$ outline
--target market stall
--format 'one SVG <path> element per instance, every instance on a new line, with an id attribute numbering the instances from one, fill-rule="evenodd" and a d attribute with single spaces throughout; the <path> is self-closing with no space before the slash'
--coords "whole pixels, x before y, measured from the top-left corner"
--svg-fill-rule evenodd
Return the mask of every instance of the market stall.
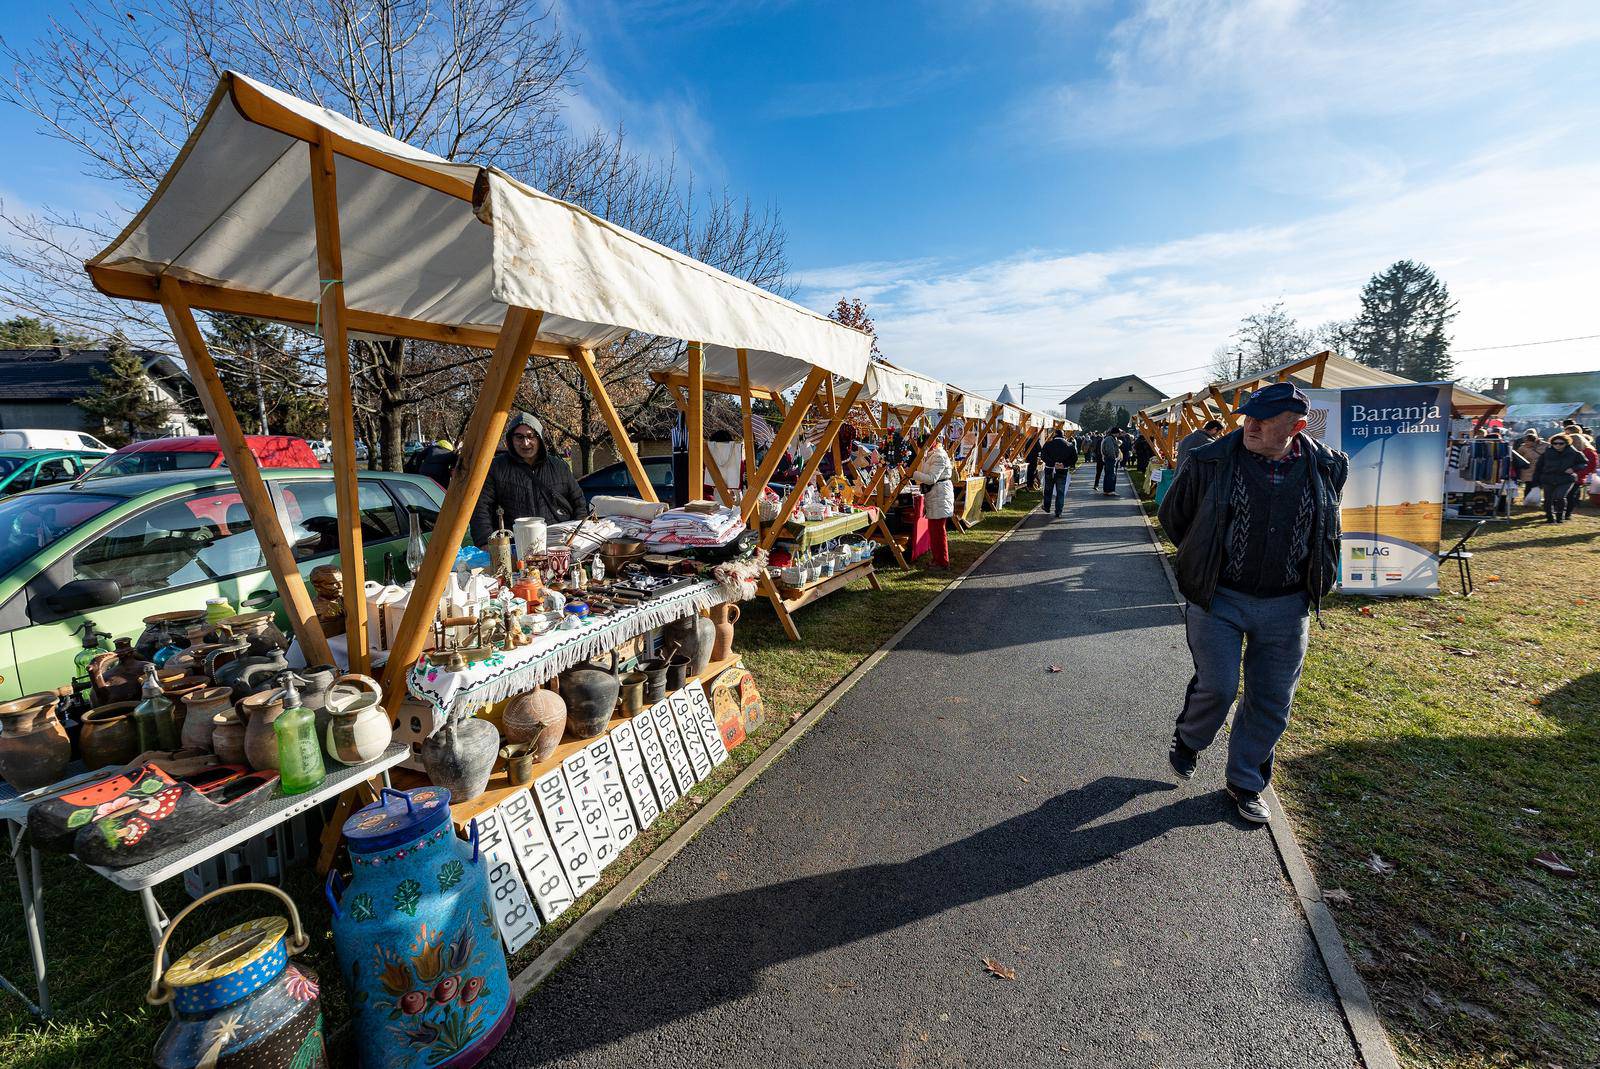
<path id="1" fill-rule="evenodd" d="M 594 367 L 593 352 L 634 332 L 686 340 L 691 477 L 697 486 L 705 463 L 699 424 L 706 352 L 731 354 L 747 405 L 754 389 L 802 385 L 779 437 L 785 445 L 824 386 L 834 435 L 867 379 L 868 337 L 486 168 L 441 159 L 230 71 L 225 75 L 170 172 L 123 232 L 85 266 L 102 293 L 161 305 L 220 443 L 307 669 L 290 670 L 269 614 L 207 613 L 176 636 L 164 621 L 84 660 L 99 748 L 82 754 L 91 782 L 60 783 L 71 755 L 56 692 L 30 695 L 11 711 L 37 758 L 5 764 L 33 841 L 50 841 L 143 894 L 158 950 L 151 1002 L 173 1001 L 179 1012 L 163 1044 L 194 1042 L 188 1009 L 201 982 L 189 955 L 163 973 L 172 924 L 149 905 L 148 887 L 177 873 L 199 843 L 226 850 L 261 832 L 264 822 L 339 795 L 322 853 L 337 950 L 352 986 L 415 939 L 418 922 L 476 948 L 482 972 L 452 978 L 483 1000 L 463 1021 L 431 1023 L 427 1050 L 457 1066 L 474 1063 L 498 1041 L 513 1010 L 504 960 L 599 877 L 597 864 L 720 761 L 758 703 L 746 675 L 732 717 L 716 719 L 711 690 L 735 666 L 728 601 L 753 596 L 757 572 L 744 529 L 756 516 L 756 494 L 721 509 L 667 510 L 658 502 Z M 403 587 L 336 570 L 306 582 L 194 315 L 195 311 L 248 315 L 313 328 L 324 340 L 341 561 L 363 560 L 348 356 L 351 337 L 412 339 L 492 349 L 452 479 L 411 579 Z M 640 536 L 587 547 L 581 530 L 498 531 L 483 550 L 460 549 L 526 363 L 532 354 L 576 361 L 642 497 L 594 520 Z M 384 1028 L 392 1010 L 426 1024 L 443 1009 L 407 1006 L 397 990 L 360 990 L 361 1040 L 419 1058 L 418 1035 Z M 491 775 L 505 775 L 508 790 L 478 814 L 472 848 L 440 824 L 485 795 Z M 423 780 L 405 794 L 384 789 L 378 776 L 421 751 Z M 297 1016 L 297 1064 L 322 1064 L 321 1037 Z M 787 531 L 793 496 L 758 538 L 764 550 Z M 219 1052 L 226 1062 L 263 1037 L 248 1031 Z M 280 938 L 274 984 L 294 979 Z M 405 873 L 428 856 L 445 863 L 414 877 Z M 341 834 L 349 850 L 349 878 L 336 862 Z M 765 487 L 778 444 L 751 482 Z M 477 920 L 492 879 L 494 918 Z M 333 631 L 346 635 L 344 664 L 328 641 Z M 400 904 L 374 920 L 374 895 Z M 638 740 L 634 765 L 626 757 L 619 733 Z M 478 714 L 509 698 L 498 724 Z"/>

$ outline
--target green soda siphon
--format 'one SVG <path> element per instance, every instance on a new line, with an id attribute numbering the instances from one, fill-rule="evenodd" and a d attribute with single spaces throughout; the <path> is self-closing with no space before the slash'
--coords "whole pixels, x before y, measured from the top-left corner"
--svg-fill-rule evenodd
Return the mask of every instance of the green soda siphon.
<path id="1" fill-rule="evenodd" d="M 326 778 L 321 745 L 317 736 L 314 711 L 303 706 L 295 683 L 305 682 L 289 670 L 279 676 L 283 685 L 285 711 L 272 723 L 277 743 L 280 786 L 285 795 L 303 793 L 319 786 Z"/>
<path id="2" fill-rule="evenodd" d="M 142 697 L 132 713 L 141 751 L 175 751 L 180 745 L 178 726 L 175 717 L 175 703 L 162 692 L 155 667 L 148 664 L 142 683 Z"/>

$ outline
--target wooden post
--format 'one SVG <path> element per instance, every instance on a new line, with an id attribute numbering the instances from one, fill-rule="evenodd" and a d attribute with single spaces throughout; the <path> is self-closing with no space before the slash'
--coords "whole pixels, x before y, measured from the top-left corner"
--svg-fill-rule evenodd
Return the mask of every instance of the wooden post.
<path id="1" fill-rule="evenodd" d="M 320 292 L 319 328 L 324 344 L 332 465 L 334 478 L 349 665 L 351 671 L 364 675 L 370 673 L 370 655 L 366 637 L 366 576 L 355 453 L 354 406 L 350 382 L 341 242 L 339 226 L 335 157 L 327 138 L 309 145 L 311 186 Z"/>
<path id="2" fill-rule="evenodd" d="M 796 485 L 796 489 L 785 498 L 777 518 L 764 535 L 760 544 L 761 549 L 770 550 L 801 495 L 801 488 L 809 484 L 816 475 L 826 448 L 831 438 L 837 434 L 846 414 L 863 387 L 863 383 L 852 383 L 842 407 L 838 408 L 824 431 L 824 437 L 808 460 Z M 804 410 L 797 401 L 791 418 L 803 417 Z"/>
<path id="3" fill-rule="evenodd" d="M 704 467 L 705 454 L 704 443 L 704 371 L 703 348 L 700 342 L 689 342 L 688 347 L 688 384 L 689 406 L 686 416 L 688 456 L 687 478 L 688 501 L 700 500 L 704 495 L 705 478 Z"/>
<path id="4" fill-rule="evenodd" d="M 1229 430 L 1235 429 L 1239 423 L 1240 419 L 1235 409 L 1227 403 L 1226 398 L 1217 386 L 1213 385 L 1208 388 L 1211 396 L 1218 406 L 1227 425 Z"/>
<path id="5" fill-rule="evenodd" d="M 753 403 L 748 371 L 748 356 L 746 348 L 738 348 L 736 352 L 742 411 L 742 436 L 744 455 L 744 474 L 750 488 L 754 490 L 754 484 L 748 482 L 753 476 L 757 468 L 753 427 Z"/>
<path id="6" fill-rule="evenodd" d="M 746 495 L 741 508 L 741 518 L 749 525 L 756 510 L 761 491 L 766 487 L 781 460 L 783 454 L 800 429 L 805 414 L 812 403 L 827 373 L 814 366 L 809 373 L 786 417 L 776 432 L 774 441 L 758 470 L 748 481 L 753 493 Z"/>
<path id="7" fill-rule="evenodd" d="M 1323 351 L 1317 355 L 1312 380 L 1312 388 L 1322 388 L 1328 358 L 1331 354 L 1331 351 Z"/>
<path id="8" fill-rule="evenodd" d="M 825 383 L 825 389 L 827 401 L 829 408 L 829 418 L 842 417 L 848 413 L 838 411 L 832 376 L 829 376 Z M 829 448 L 833 462 L 833 470 L 835 474 L 842 477 L 844 473 L 841 457 L 841 452 L 837 435 L 835 435 Z"/>
<path id="9" fill-rule="evenodd" d="M 962 403 L 961 398 L 957 395 L 953 395 L 941 417 L 926 439 L 916 450 L 910 463 L 889 495 L 890 500 L 896 500 L 900 493 L 911 480 L 913 474 L 922 465 L 928 451 L 940 438 Z"/>
<path id="10" fill-rule="evenodd" d="M 405 677 L 422 650 L 450 570 L 468 527 L 540 324 L 543 313 L 515 306 L 508 308 L 495 349 L 486 368 L 485 378 L 460 445 L 458 462 L 436 520 L 383 676 L 384 705 L 392 716 L 405 698 Z"/>
<path id="11" fill-rule="evenodd" d="M 710 462 L 706 464 L 705 470 L 712 482 L 718 498 L 724 506 L 731 508 L 736 506 L 737 502 L 720 471 L 720 467 L 713 456 Z M 671 386 L 671 390 L 677 405 L 687 413 L 688 403 L 681 387 Z"/>
<path id="12" fill-rule="evenodd" d="M 250 519 L 291 625 L 309 664 L 332 664 L 332 654 L 276 510 L 232 406 L 227 397 L 207 347 L 176 280 L 168 276 L 160 280 L 161 303 L 205 411 L 218 440 Z"/>
<path id="13" fill-rule="evenodd" d="M 646 471 L 606 390 L 597 370 L 592 351 L 581 347 L 573 347 L 573 358 L 612 436 L 618 452 L 644 501 L 656 503 L 658 499 Z"/>

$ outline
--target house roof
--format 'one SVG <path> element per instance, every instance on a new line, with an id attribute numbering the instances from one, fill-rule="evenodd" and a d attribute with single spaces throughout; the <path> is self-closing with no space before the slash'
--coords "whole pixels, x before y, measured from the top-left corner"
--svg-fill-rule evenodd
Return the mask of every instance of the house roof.
<path id="1" fill-rule="evenodd" d="M 1112 378 L 1098 379 L 1082 387 L 1060 403 L 1064 405 L 1101 399 L 1130 382 L 1136 382 L 1164 399 L 1167 395 L 1138 376 L 1129 374 Z"/>
<path id="2" fill-rule="evenodd" d="M 63 346 L 19 349 L 0 349 L 0 381 L 4 382 L 3 394 L 7 400 L 30 401 L 72 401 L 92 393 L 99 386 L 92 373 L 105 370 L 108 360 L 108 349 L 68 349 Z M 183 374 L 167 354 L 135 348 L 134 352 L 153 376 L 160 379 Z"/>

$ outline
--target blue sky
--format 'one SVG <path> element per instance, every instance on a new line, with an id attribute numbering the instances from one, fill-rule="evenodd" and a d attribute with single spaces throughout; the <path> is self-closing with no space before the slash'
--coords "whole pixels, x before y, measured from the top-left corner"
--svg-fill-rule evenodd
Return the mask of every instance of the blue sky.
<path id="1" fill-rule="evenodd" d="M 588 63 L 566 119 L 573 128 L 624 123 L 640 146 L 676 155 L 701 178 L 782 210 L 799 300 L 824 308 L 838 295 L 861 295 L 877 317 L 884 351 L 897 362 L 983 391 L 1023 380 L 1040 385 L 1039 404 L 1096 375 L 1138 371 L 1174 393 L 1204 380 L 1199 370 L 1245 315 L 1280 297 L 1307 324 L 1353 313 L 1365 277 L 1402 256 L 1430 262 L 1461 300 L 1457 349 L 1600 333 L 1600 137 L 1600 4 L 1585 2 L 1314 3 L 1309 0 L 976 0 L 915 4 L 721 3 L 716 0 L 561 0 L 560 20 L 583 41 Z M 104 199 L 88 182 L 73 179 L 70 154 L 34 133 L 26 118 L 0 106 L 0 134 L 14 150 L 0 192 L 29 203 Z M 1600 340 L 1460 355 L 1465 375 L 1600 368 Z M 40 7 L 5 3 L 7 37 L 26 34 Z"/>

